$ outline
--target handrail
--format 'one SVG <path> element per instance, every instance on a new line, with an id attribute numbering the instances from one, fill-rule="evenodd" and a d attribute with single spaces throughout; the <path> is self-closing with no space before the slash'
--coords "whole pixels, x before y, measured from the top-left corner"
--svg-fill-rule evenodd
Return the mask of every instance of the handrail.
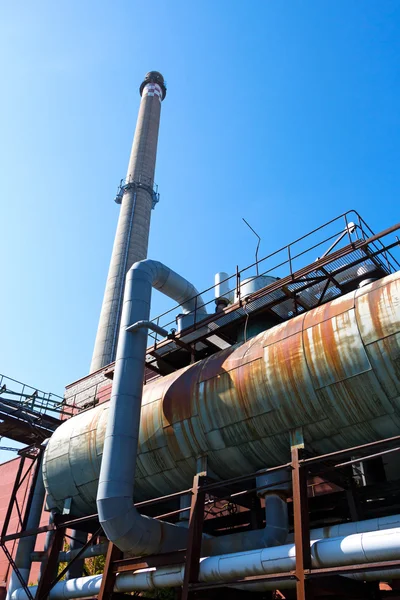
<path id="1" fill-rule="evenodd" d="M 282 260 L 262 271 L 260 276 L 275 273 L 286 265 L 289 265 L 291 275 L 300 268 L 298 264 L 295 268 L 293 264 L 309 253 L 341 236 L 343 238 L 335 245 L 336 249 L 348 236 L 350 244 L 361 248 L 366 246 L 359 242 L 365 242 L 367 237 L 368 242 L 374 250 L 374 262 L 380 266 L 388 274 L 400 268 L 400 264 L 387 247 L 382 243 L 381 239 L 386 233 L 382 232 L 376 235 L 356 211 L 352 210 L 342 214 L 287 245 L 282 247 L 259 260 L 229 276 L 219 283 L 232 282 L 230 293 L 235 292 L 240 301 L 240 288 L 238 289 L 238 281 L 243 280 L 243 274 L 253 268 L 278 255 L 283 252 L 288 254 Z M 318 232 L 343 218 L 346 226 L 339 231 L 335 231 L 323 239 L 315 242 L 306 248 L 302 247 L 293 253 L 293 247 Z M 167 329 L 175 324 L 177 305 L 153 318 L 152 321 Z M 214 284 L 201 292 L 203 297 L 216 288 Z M 213 304 L 215 297 L 205 300 L 205 306 Z M 174 315 L 170 321 L 165 322 L 166 315 Z M 354 222 L 354 227 L 350 227 L 350 216 Z M 254 279 L 258 275 L 252 275 L 247 279 Z M 315 265 L 318 270 L 318 262 L 316 261 Z M 395 225 L 391 230 L 397 230 Z M 332 257 L 334 253 L 327 255 Z M 366 255 L 365 260 L 369 260 Z M 382 259 L 378 256 L 382 255 Z"/>

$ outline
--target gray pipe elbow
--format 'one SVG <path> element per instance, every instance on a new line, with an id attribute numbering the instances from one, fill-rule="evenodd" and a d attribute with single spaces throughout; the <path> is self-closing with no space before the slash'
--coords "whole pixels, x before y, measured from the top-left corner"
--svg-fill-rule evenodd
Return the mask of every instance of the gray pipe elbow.
<path id="1" fill-rule="evenodd" d="M 179 303 L 184 315 L 196 311 L 199 316 L 207 313 L 204 302 L 197 289 L 194 285 L 174 271 L 167 267 L 159 261 L 155 261 L 150 259 L 147 259 L 134 264 L 132 269 L 139 270 L 147 273 L 151 273 L 152 279 L 152 286 L 159 291 Z"/>
<path id="2" fill-rule="evenodd" d="M 120 329 L 109 413 L 104 443 L 97 498 L 99 520 L 109 540 L 122 550 L 132 552 L 137 556 L 171 551 L 186 548 L 187 530 L 172 524 L 159 521 L 139 514 L 134 505 L 134 487 L 144 372 L 152 289 L 153 287 L 180 303 L 184 311 L 196 310 L 199 314 L 206 313 L 204 304 L 195 287 L 185 279 L 161 263 L 149 259 L 134 264 L 129 271 L 126 278 Z"/>

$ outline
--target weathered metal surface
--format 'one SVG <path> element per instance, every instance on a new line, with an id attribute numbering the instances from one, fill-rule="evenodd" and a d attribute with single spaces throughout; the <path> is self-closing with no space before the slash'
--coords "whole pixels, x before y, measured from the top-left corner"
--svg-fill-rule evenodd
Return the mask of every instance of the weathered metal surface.
<path id="1" fill-rule="evenodd" d="M 222 351 L 200 362 L 146 385 L 144 389 L 135 492 L 138 501 L 189 487 L 195 472 L 197 457 L 207 455 L 210 473 L 225 479 L 288 461 L 290 454 L 289 432 L 302 426 L 305 443 L 319 454 L 399 434 L 400 430 L 400 273 L 396 273 L 264 332 L 246 342 Z M 94 512 L 103 441 L 108 410 L 108 402 L 66 421 L 53 435 L 47 447 L 44 465 L 46 487 L 61 510 L 66 497 L 72 497 L 72 513 L 78 516 Z"/>

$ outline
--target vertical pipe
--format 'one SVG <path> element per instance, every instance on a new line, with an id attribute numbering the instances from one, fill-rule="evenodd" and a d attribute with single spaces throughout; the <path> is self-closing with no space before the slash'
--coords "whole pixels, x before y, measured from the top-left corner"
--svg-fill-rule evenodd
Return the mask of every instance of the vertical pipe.
<path id="1" fill-rule="evenodd" d="M 37 459 L 39 462 L 37 476 L 31 503 L 29 510 L 29 514 L 26 523 L 26 530 L 39 528 L 45 494 L 45 490 L 43 482 L 42 469 L 42 455 Z M 32 534 L 32 536 L 20 538 L 15 558 L 15 563 L 25 583 L 28 583 L 29 575 L 32 562 L 31 555 L 34 550 L 37 536 Z M 11 577 L 7 593 L 6 600 L 10 600 L 14 591 L 20 587 L 19 580 L 13 570 Z"/>
<path id="2" fill-rule="evenodd" d="M 266 547 L 270 547 L 279 546 L 285 544 L 288 536 L 289 524 L 287 498 L 291 491 L 290 476 L 289 470 L 285 470 L 262 474 L 257 476 L 256 481 L 257 488 L 260 488 L 257 493 L 259 497 L 264 498 L 265 502 L 265 515 L 266 523 L 264 531 L 263 540 Z M 265 488 L 260 487 L 265 485 Z"/>
<path id="3" fill-rule="evenodd" d="M 141 101 L 126 179 L 121 191 L 121 209 L 111 258 L 90 371 L 94 372 L 115 360 L 122 305 L 122 299 L 126 274 L 134 263 L 147 257 L 147 252 L 151 213 L 154 197 L 153 190 L 161 107 L 161 103 L 166 94 L 164 79 L 160 73 L 153 71 L 147 74 L 140 87 Z"/>
<path id="4" fill-rule="evenodd" d="M 49 530 L 46 534 L 45 542 L 44 547 L 45 556 L 51 546 L 54 536 L 55 531 L 53 530 Z M 54 513 L 52 510 L 49 517 L 49 525 L 52 525 L 54 522 Z M 40 567 L 39 581 L 43 573 L 44 569 L 44 564 L 45 563 L 41 562 Z"/>
<path id="5" fill-rule="evenodd" d="M 146 352 L 152 289 L 153 287 L 180 303 L 185 314 L 192 311 L 195 297 L 198 311 L 202 310 L 206 315 L 204 304 L 195 287 L 182 277 L 157 261 L 146 260 L 134 264 L 129 271 L 126 279 L 122 317 L 109 412 L 105 434 L 97 496 L 97 506 L 100 523 L 109 540 L 123 551 L 129 551 L 139 556 L 146 554 L 161 553 L 185 547 L 187 532 L 177 526 L 140 515 L 134 505 L 134 489 Z"/>
<path id="6" fill-rule="evenodd" d="M 71 535 L 72 539 L 70 545 L 70 552 L 78 551 L 85 545 L 88 536 L 86 532 L 76 530 L 72 530 Z M 67 573 L 67 579 L 72 579 L 77 578 L 82 576 L 83 572 L 84 563 L 84 559 L 80 558 L 73 563 L 70 567 Z"/>

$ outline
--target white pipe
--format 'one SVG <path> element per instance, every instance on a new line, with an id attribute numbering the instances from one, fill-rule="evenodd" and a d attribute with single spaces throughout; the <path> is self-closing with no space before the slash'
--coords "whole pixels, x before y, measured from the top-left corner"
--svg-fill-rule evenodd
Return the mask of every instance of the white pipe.
<path id="1" fill-rule="evenodd" d="M 311 542 L 312 568 L 324 568 L 400 559 L 400 527 L 381 531 L 376 531 L 328 539 L 323 539 Z M 292 543 L 283 546 L 259 549 L 253 551 L 209 557 L 201 560 L 199 576 L 199 582 L 228 582 L 243 577 L 286 572 L 295 570 L 295 547 Z M 144 591 L 161 588 L 177 587 L 183 584 L 184 565 L 143 570 L 132 573 L 117 574 L 114 592 Z M 64 600 L 68 598 L 79 598 L 96 596 L 100 589 L 102 575 L 60 582 L 52 589 L 49 596 L 49 600 Z M 393 570 L 390 574 L 378 570 L 375 577 L 387 579 L 400 577 L 400 570 Z M 20 588 L 13 593 L 11 600 L 28 600 L 24 590 Z M 271 588 L 284 587 L 281 582 L 275 584 L 271 580 Z M 36 593 L 36 587 L 31 587 L 32 594 Z"/>
<path id="2" fill-rule="evenodd" d="M 265 529 L 258 529 L 244 532 L 204 539 L 202 549 L 204 555 L 209 556 L 217 554 L 225 554 L 235 552 L 253 550 L 267 545 L 265 533 Z M 354 522 L 349 522 L 310 530 L 310 539 L 314 541 L 325 538 L 342 537 L 356 533 L 361 533 L 379 530 L 390 529 L 396 527 L 400 527 L 400 514 Z M 292 532 L 283 543 L 288 544 L 295 540 Z"/>
<path id="3" fill-rule="evenodd" d="M 354 522 L 347 522 L 320 528 L 312 529 L 310 532 L 310 538 L 314 540 L 326 538 L 343 537 L 357 533 L 362 533 L 374 531 L 381 531 L 394 528 L 400 528 L 400 514 L 387 516 Z M 294 534 L 292 533 L 288 535 L 287 543 L 294 541 Z"/>

